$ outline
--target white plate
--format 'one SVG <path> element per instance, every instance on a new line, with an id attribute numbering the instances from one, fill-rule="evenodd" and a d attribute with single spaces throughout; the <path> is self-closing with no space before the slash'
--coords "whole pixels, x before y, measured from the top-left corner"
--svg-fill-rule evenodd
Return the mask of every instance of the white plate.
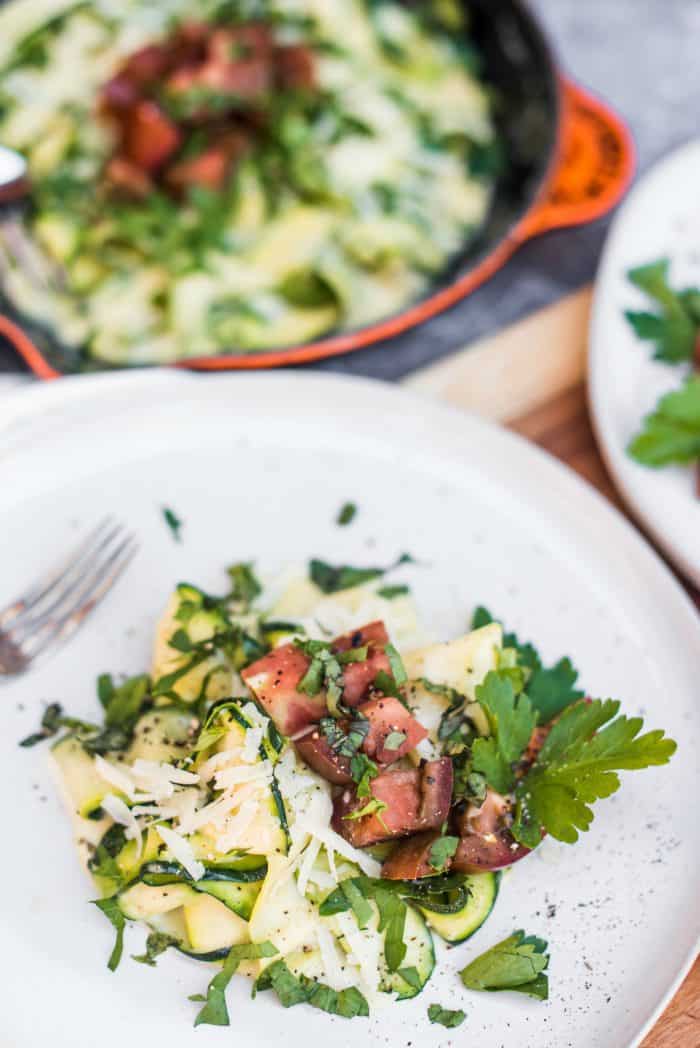
<path id="1" fill-rule="evenodd" d="M 635 463 L 626 453 L 627 444 L 640 429 L 643 417 L 652 411 L 661 395 L 679 386 L 688 369 L 652 361 L 650 343 L 639 340 L 623 316 L 624 309 L 648 309 L 648 299 L 631 285 L 625 275 L 629 268 L 669 256 L 673 286 L 700 285 L 700 140 L 683 146 L 652 169 L 632 191 L 614 221 L 598 273 L 593 307 L 589 361 L 589 400 L 598 443 L 611 473 L 627 504 L 677 566 L 694 583 L 700 587 L 700 500 L 695 495 L 693 469 L 675 466 L 654 470 Z"/>
<path id="2" fill-rule="evenodd" d="M 353 1048 L 372 1043 L 437 1045 L 466 1038 L 482 1046 L 615 1048 L 634 1043 L 662 1008 L 693 957 L 700 918 L 696 876 L 700 861 L 700 824 L 694 813 L 700 733 L 697 690 L 700 631 L 697 617 L 679 586 L 629 525 L 584 484 L 531 446 L 485 423 L 388 387 L 363 381 L 293 374 L 212 378 L 152 373 L 63 380 L 6 401 L 0 458 L 1 606 L 105 512 L 114 512 L 138 531 L 142 549 L 125 577 L 73 642 L 45 666 L 4 690 L 1 751 L 5 788 L 0 896 L 2 930 L 0 1042 L 14 1048 L 107 1048 L 210 1045 L 300 1046 L 328 1041 Z M 575 848 L 550 842 L 505 877 L 493 916 L 471 942 L 440 954 L 439 973 L 415 1001 L 390 1006 L 378 1018 L 348 1022 L 300 1007 L 286 1012 L 267 994 L 251 1002 L 249 982 L 237 979 L 230 993 L 233 1030 L 192 1030 L 195 1008 L 186 997 L 204 988 L 211 970 L 189 959 L 167 953 L 154 972 L 128 960 L 145 940 L 141 929 L 128 932 L 124 961 L 115 975 L 105 969 L 113 932 L 89 901 L 92 891 L 79 871 L 66 818 L 51 785 L 45 749 L 20 750 L 15 743 L 36 726 L 43 701 L 59 700 L 79 715 L 96 715 L 94 680 L 100 670 L 138 672 L 147 666 L 153 622 L 174 582 L 189 577 L 211 590 L 223 584 L 221 567 L 232 560 L 253 558 L 270 570 L 313 555 L 355 563 L 384 563 L 407 549 L 422 563 L 410 570 L 416 593 L 436 638 L 463 633 L 474 604 L 483 602 L 540 645 L 547 660 L 572 653 L 589 694 L 620 697 L 628 713 L 644 713 L 650 726 L 666 728 L 681 744 L 669 767 L 628 774 L 619 795 L 599 804 L 593 828 Z M 469 994 L 457 980 L 457 968 L 518 927 L 546 937 L 551 945 L 551 1000 L 545 1004 L 508 994 Z M 469 1019 L 458 1035 L 427 1023 L 426 1009 L 433 1002 L 466 1009 Z M 185 520 L 182 545 L 174 543 L 160 515 L 164 503 Z M 334 525 L 337 508 L 348 498 L 359 503 L 359 516 L 349 528 Z"/>

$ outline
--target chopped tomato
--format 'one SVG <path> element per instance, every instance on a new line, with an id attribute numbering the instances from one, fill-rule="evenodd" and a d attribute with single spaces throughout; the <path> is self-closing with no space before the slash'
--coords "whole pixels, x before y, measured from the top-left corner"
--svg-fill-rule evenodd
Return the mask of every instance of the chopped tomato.
<path id="1" fill-rule="evenodd" d="M 337 785 L 346 785 L 352 782 L 352 777 L 350 773 L 350 759 L 335 752 L 323 734 L 316 728 L 311 728 L 305 735 L 295 741 L 295 745 L 297 752 L 308 765 L 326 780 Z"/>
<path id="2" fill-rule="evenodd" d="M 316 82 L 314 56 L 310 48 L 301 44 L 276 47 L 275 55 L 276 79 L 282 88 L 301 90 L 313 88 Z"/>
<path id="3" fill-rule="evenodd" d="M 385 771 L 371 781 L 371 798 L 358 798 L 355 789 L 346 788 L 335 801 L 332 823 L 334 829 L 356 847 L 365 847 L 378 842 L 428 829 L 439 828 L 448 816 L 452 789 L 452 763 L 448 757 L 425 764 L 419 769 Z M 351 817 L 372 801 L 380 802 L 376 810 L 359 817 Z M 439 799 L 441 807 L 434 806 Z M 441 789 L 435 790 L 439 782 Z"/>
<path id="4" fill-rule="evenodd" d="M 150 173 L 156 171 L 168 161 L 179 147 L 181 140 L 181 133 L 155 102 L 147 101 L 139 101 L 129 113 L 124 125 L 124 152 L 126 157 L 138 167 Z"/>
<path id="5" fill-rule="evenodd" d="M 120 70 L 120 75 L 130 81 L 135 87 L 144 88 L 153 85 L 168 71 L 172 63 L 172 50 L 168 44 L 151 44 L 143 47 L 130 55 Z"/>
<path id="6" fill-rule="evenodd" d="M 318 722 L 326 711 L 326 698 L 323 692 L 310 696 L 296 689 L 309 667 L 309 659 L 291 643 L 276 648 L 243 670 L 241 676 L 256 698 L 262 705 L 281 733 L 289 737 Z"/>
<path id="7" fill-rule="evenodd" d="M 221 190 L 228 180 L 233 164 L 247 149 L 248 141 L 244 135 L 233 132 L 223 137 L 203 152 L 190 160 L 183 160 L 170 167 L 166 175 L 166 180 L 171 186 L 181 189 L 193 186 L 201 186 L 213 190 Z"/>
<path id="8" fill-rule="evenodd" d="M 390 640 L 384 622 L 380 620 L 376 620 L 360 628 L 337 637 L 332 643 L 332 648 L 337 652 L 345 651 L 366 645 L 385 646 Z"/>
<path id="9" fill-rule="evenodd" d="M 428 736 L 428 732 L 404 706 L 396 697 L 382 696 L 365 702 L 358 707 L 358 712 L 369 720 L 371 726 L 362 746 L 365 753 L 372 759 L 383 765 L 391 764 L 402 757 L 416 746 L 420 741 Z M 394 741 L 389 737 L 393 734 L 401 734 L 405 738 L 396 745 L 387 745 L 387 738 L 390 743 Z"/>
<path id="10" fill-rule="evenodd" d="M 115 156 L 107 163 L 104 174 L 106 179 L 115 190 L 122 191 L 132 197 L 145 198 L 153 189 L 153 184 L 148 174 L 126 159 L 119 156 Z"/>
<path id="11" fill-rule="evenodd" d="M 436 840 L 440 838 L 441 834 L 439 830 L 430 830 L 411 837 L 397 844 L 382 866 L 381 876 L 388 879 L 407 880 L 412 880 L 433 875 L 437 872 L 430 864 L 429 860 L 432 847 Z"/>
<path id="12" fill-rule="evenodd" d="M 497 870 L 511 865 L 528 855 L 530 850 L 516 841 L 507 829 L 503 828 L 494 833 L 484 834 L 471 834 L 462 838 L 452 861 L 451 869 L 459 872 L 476 873 Z"/>
<path id="13" fill-rule="evenodd" d="M 383 648 L 388 643 L 389 639 L 384 623 L 378 620 L 337 638 L 331 644 L 336 653 L 368 645 L 367 659 L 362 662 L 350 663 L 345 667 L 343 677 L 344 683 L 343 702 L 346 706 L 355 707 L 366 698 L 379 671 L 391 672 L 390 662 Z"/>

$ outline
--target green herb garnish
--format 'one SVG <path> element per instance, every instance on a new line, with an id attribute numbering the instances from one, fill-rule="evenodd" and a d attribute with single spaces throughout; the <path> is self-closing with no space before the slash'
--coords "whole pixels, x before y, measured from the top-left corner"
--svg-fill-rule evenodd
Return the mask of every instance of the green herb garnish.
<path id="1" fill-rule="evenodd" d="M 351 987 L 341 991 L 336 991 L 322 983 L 302 975 L 298 977 L 291 972 L 283 960 L 278 960 L 266 968 L 256 984 L 256 990 L 273 989 L 284 1008 L 306 1003 L 327 1013 L 346 1018 L 369 1015 L 369 1009 L 366 999 L 356 987 Z"/>
<path id="2" fill-rule="evenodd" d="M 524 931 L 516 931 L 509 937 L 483 953 L 463 969 L 460 974 L 463 984 L 469 989 L 493 992 L 511 990 L 529 995 L 545 1001 L 548 997 L 548 978 L 545 971 L 549 963 L 546 941 L 533 936 L 525 936 Z"/>
<path id="3" fill-rule="evenodd" d="M 700 376 L 689 376 L 681 388 L 662 397 L 653 412 L 646 417 L 641 431 L 628 446 L 629 453 L 638 463 L 655 468 L 673 463 L 686 464 L 700 460 Z"/>
<path id="4" fill-rule="evenodd" d="M 413 558 L 408 554 L 402 554 L 394 563 L 385 568 L 374 567 L 366 568 L 357 568 L 346 565 L 334 566 L 318 559 L 312 559 L 309 564 L 309 574 L 312 581 L 326 594 L 334 593 L 357 586 L 382 576 L 402 564 L 413 562 Z"/>
<path id="5" fill-rule="evenodd" d="M 132 959 L 138 962 L 154 967 L 156 964 L 156 958 L 162 954 L 168 949 L 178 945 L 178 940 L 164 933 L 152 932 L 147 936 L 145 952 L 141 955 L 132 955 Z"/>
<path id="6" fill-rule="evenodd" d="M 430 849 L 428 860 L 430 866 L 438 873 L 444 872 L 450 860 L 456 852 L 459 845 L 459 838 L 452 836 L 440 836 L 433 844 Z"/>
<path id="7" fill-rule="evenodd" d="M 228 954 L 220 972 L 214 976 L 208 985 L 205 1004 L 196 1017 L 194 1023 L 195 1027 L 204 1024 L 224 1026 L 228 1026 L 230 1022 L 225 997 L 226 988 L 241 962 L 250 959 L 268 958 L 276 955 L 278 951 L 269 941 L 258 944 L 245 944 L 232 946 Z"/>
<path id="8" fill-rule="evenodd" d="M 183 526 L 183 522 L 170 507 L 163 506 L 162 511 L 163 519 L 170 530 L 173 537 L 176 542 L 181 542 L 181 535 L 180 533 Z"/>
<path id="9" fill-rule="evenodd" d="M 345 526 L 351 523 L 357 514 L 357 507 L 355 503 L 351 502 L 344 503 L 339 512 L 336 521 L 339 526 Z"/>
<path id="10" fill-rule="evenodd" d="M 678 291 L 671 288 L 669 281 L 669 259 L 664 259 L 632 269 L 627 274 L 630 282 L 645 293 L 658 307 L 657 312 L 626 311 L 625 316 L 639 338 L 654 344 L 654 359 L 670 363 L 690 361 L 693 357 L 700 326 L 700 288 L 688 288 Z"/>
<path id="11" fill-rule="evenodd" d="M 399 584 L 395 585 L 389 585 L 381 587 L 377 590 L 377 595 L 385 599 L 392 600 L 398 597 L 406 595 L 410 593 L 410 586 L 403 584 Z"/>
<path id="12" fill-rule="evenodd" d="M 513 837 L 531 849 L 540 843 L 542 829 L 557 839 L 569 843 L 576 843 L 580 831 L 587 831 L 593 819 L 590 802 L 610 796 L 620 787 L 617 771 L 639 769 L 667 763 L 678 747 L 658 729 L 639 736 L 644 721 L 638 717 L 617 716 L 620 703 L 611 699 L 577 703 L 565 710 L 550 731 L 533 765 L 516 787 L 516 816 L 512 828 Z"/>
<path id="13" fill-rule="evenodd" d="M 513 687 L 509 679 L 496 671 L 491 671 L 476 689 L 476 697 L 488 717 L 491 733 L 490 737 L 476 739 L 472 746 L 472 766 L 474 770 L 483 774 L 489 784 L 499 793 L 508 793 L 515 783 L 514 766 L 520 759 L 527 746 L 537 722 L 537 717 L 526 695 L 515 696 Z"/>
<path id="14" fill-rule="evenodd" d="M 116 931 L 116 938 L 114 946 L 108 961 L 108 970 L 115 971 L 118 966 L 122 956 L 124 931 L 126 923 L 125 918 L 119 906 L 117 896 L 92 901 L 108 919 Z"/>
<path id="15" fill-rule="evenodd" d="M 461 1010 L 453 1010 L 445 1009 L 438 1004 L 431 1004 L 428 1008 L 428 1017 L 431 1023 L 438 1024 L 448 1028 L 454 1028 L 460 1026 L 464 1021 L 466 1017 L 466 1013 Z"/>

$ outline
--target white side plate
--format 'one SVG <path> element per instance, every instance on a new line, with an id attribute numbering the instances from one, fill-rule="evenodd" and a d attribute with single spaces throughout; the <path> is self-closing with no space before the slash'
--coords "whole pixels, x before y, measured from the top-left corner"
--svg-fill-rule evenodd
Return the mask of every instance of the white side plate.
<path id="1" fill-rule="evenodd" d="M 487 1048 L 609 1048 L 635 1044 L 670 996 L 695 954 L 699 915 L 700 822 L 695 816 L 700 725 L 697 690 L 700 631 L 696 612 L 670 574 L 629 525 L 585 484 L 533 447 L 482 421 L 377 383 L 298 374 L 211 377 L 155 372 L 63 380 L 5 400 L 0 435 L 1 607 L 105 512 L 113 512 L 137 531 L 143 545 L 127 574 L 74 640 L 51 661 L 3 690 L 3 724 L 0 745 L 4 782 L 0 898 L 2 1011 L 0 1041 L 15 1048 L 118 1048 L 155 1045 L 338 1046 L 474 1043 Z M 212 969 L 169 952 L 153 971 L 129 960 L 145 941 L 141 928 L 128 931 L 123 963 L 114 975 L 106 967 L 113 931 L 89 900 L 94 894 L 77 866 L 68 822 L 49 776 L 47 749 L 20 750 L 16 742 L 36 727 L 44 701 L 57 700 L 79 716 L 97 716 L 94 680 L 99 671 L 135 672 L 147 667 L 153 624 L 174 582 L 189 578 L 214 591 L 224 584 L 223 565 L 251 557 L 270 572 L 313 555 L 354 564 L 386 564 L 405 550 L 419 559 L 409 574 L 428 625 L 437 638 L 464 633 L 474 605 L 483 602 L 552 660 L 566 652 L 575 658 L 588 694 L 619 697 L 626 712 L 645 715 L 649 727 L 664 727 L 680 744 L 670 766 L 625 775 L 621 793 L 599 804 L 593 827 L 574 848 L 549 841 L 505 877 L 493 916 L 469 943 L 440 953 L 437 973 L 423 994 L 367 1020 L 344 1021 L 300 1006 L 285 1013 L 269 993 L 250 1000 L 250 983 L 236 978 L 229 994 L 233 1030 L 192 1029 L 196 1007 L 186 997 L 204 989 Z M 545 1004 L 511 994 L 468 993 L 455 973 L 471 959 L 519 927 L 548 939 L 551 950 L 551 1000 Z M 427 1023 L 430 1003 L 466 1010 L 467 1022 L 457 1033 Z M 162 520 L 161 506 L 171 506 L 184 521 L 183 544 L 176 544 Z M 349 528 L 334 524 L 339 506 L 349 498 L 360 506 Z"/>
<path id="2" fill-rule="evenodd" d="M 589 361 L 589 400 L 597 437 L 608 468 L 629 507 L 683 573 L 700 587 L 700 500 L 695 493 L 695 477 L 691 467 L 672 466 L 654 470 L 635 463 L 626 453 L 626 446 L 641 427 L 643 417 L 652 411 L 661 395 L 680 386 L 687 369 L 652 361 L 650 343 L 640 341 L 623 316 L 624 309 L 648 309 L 648 300 L 627 281 L 628 269 L 669 256 L 673 286 L 700 285 L 700 144 L 697 140 L 683 147 L 654 167 L 632 191 L 613 224 L 598 273 L 593 309 Z"/>

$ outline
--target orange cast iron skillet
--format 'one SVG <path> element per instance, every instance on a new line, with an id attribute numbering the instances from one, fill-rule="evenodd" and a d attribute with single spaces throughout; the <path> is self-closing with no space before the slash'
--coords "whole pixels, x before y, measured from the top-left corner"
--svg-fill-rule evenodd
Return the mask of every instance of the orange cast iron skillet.
<path id="1" fill-rule="evenodd" d="M 188 359 L 174 366 L 208 371 L 263 368 L 309 362 L 365 347 L 400 334 L 449 308 L 489 278 L 527 239 L 552 229 L 585 223 L 603 215 L 617 203 L 630 181 L 634 170 L 634 149 L 628 129 L 612 110 L 557 70 L 549 44 L 532 14 L 522 0 L 463 0 L 469 16 L 470 34 L 483 58 L 483 75 L 494 91 L 497 129 L 505 147 L 507 162 L 498 182 L 493 206 L 477 238 L 469 244 L 462 256 L 437 280 L 423 298 L 396 315 L 360 329 L 338 333 L 308 344 L 254 353 L 232 353 Z M 81 365 L 46 332 L 7 312 L 0 316 L 0 330 L 38 377 L 49 379 L 70 371 L 100 367 L 92 362 Z"/>

